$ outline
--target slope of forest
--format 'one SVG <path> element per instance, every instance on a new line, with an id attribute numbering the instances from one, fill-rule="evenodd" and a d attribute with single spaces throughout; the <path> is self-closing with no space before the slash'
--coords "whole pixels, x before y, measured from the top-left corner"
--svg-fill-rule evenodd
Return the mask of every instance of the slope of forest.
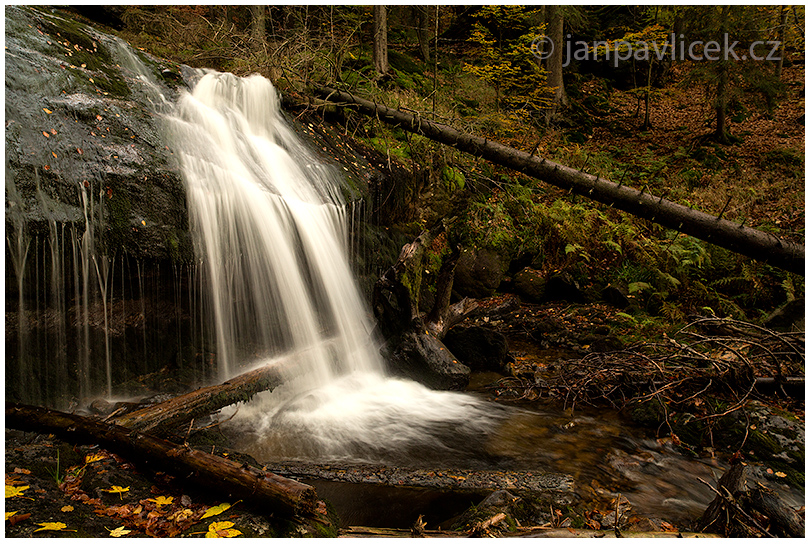
<path id="1" fill-rule="evenodd" d="M 659 196 L 802 243 L 804 235 L 804 44 L 800 27 L 804 8 L 743 8 L 729 12 L 707 8 L 564 8 L 563 26 L 570 41 L 622 40 L 639 43 L 667 40 L 676 27 L 687 38 L 709 41 L 725 30 L 737 36 L 785 41 L 780 79 L 774 78 L 775 62 L 722 62 L 725 76 L 710 61 L 595 61 L 600 51 L 592 48 L 588 61 L 572 61 L 562 72 L 566 98 L 557 106 L 550 70 L 538 70 L 530 40 L 543 30 L 551 35 L 552 13 L 526 8 L 389 7 L 386 74 L 375 71 L 373 7 L 229 8 L 213 7 L 131 8 L 88 13 L 118 25 L 122 36 L 152 53 L 195 66 L 266 75 L 287 95 L 305 100 L 309 81 L 332 85 L 577 168 L 615 180 Z M 444 217 L 451 237 L 466 246 L 494 249 L 505 255 L 512 273 L 527 265 L 544 272 L 565 269 L 582 285 L 596 292 L 610 284 L 638 291 L 655 313 L 672 320 L 699 313 L 761 320 L 784 302 L 803 297 L 803 279 L 609 209 L 422 138 L 410 136 L 369 119 L 338 116 L 337 125 L 384 155 L 389 168 L 398 166 L 415 175 L 378 190 L 375 220 L 401 234 L 404 243 Z M 717 138 L 718 92 L 725 93 L 725 138 Z M 728 88 L 719 92 L 722 77 Z"/>

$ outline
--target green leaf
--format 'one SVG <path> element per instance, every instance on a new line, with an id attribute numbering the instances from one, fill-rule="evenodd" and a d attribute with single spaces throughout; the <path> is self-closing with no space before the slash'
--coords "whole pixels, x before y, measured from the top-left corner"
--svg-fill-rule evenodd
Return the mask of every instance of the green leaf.
<path id="1" fill-rule="evenodd" d="M 650 284 L 641 281 L 639 282 L 633 282 L 628 285 L 628 290 L 629 294 L 635 292 L 648 290 L 652 288 Z"/>

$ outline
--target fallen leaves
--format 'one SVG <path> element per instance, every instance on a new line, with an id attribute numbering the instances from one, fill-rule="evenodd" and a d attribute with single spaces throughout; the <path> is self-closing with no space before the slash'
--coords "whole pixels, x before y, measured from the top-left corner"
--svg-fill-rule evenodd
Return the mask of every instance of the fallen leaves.
<path id="1" fill-rule="evenodd" d="M 38 529 L 36 529 L 32 532 L 45 531 L 67 531 L 76 532 L 72 529 L 67 529 L 67 524 L 60 522 L 46 522 L 44 523 L 37 523 L 41 527 Z"/>
<path id="2" fill-rule="evenodd" d="M 230 538 L 241 535 L 243 533 L 237 529 L 232 529 L 234 522 L 224 521 L 222 522 L 214 522 L 209 525 L 208 531 L 205 535 L 206 538 Z"/>
<path id="3" fill-rule="evenodd" d="M 127 529 L 123 526 L 122 526 L 113 530 L 109 530 L 109 536 L 114 537 L 119 537 L 124 536 L 132 532 L 132 531 Z"/>
<path id="4" fill-rule="evenodd" d="M 106 489 L 102 490 L 102 491 L 110 493 L 118 493 L 121 500 L 122 498 L 123 501 L 123 493 L 127 492 L 130 490 L 130 486 L 124 487 L 116 485 L 113 485 L 110 489 Z"/>
<path id="5" fill-rule="evenodd" d="M 23 498 L 34 501 L 34 499 L 23 495 L 25 490 L 29 489 L 29 486 L 25 485 L 23 486 L 19 486 L 5 485 L 5 499 L 14 498 Z"/>
<path id="6" fill-rule="evenodd" d="M 159 496 L 160 497 L 145 499 L 149 502 L 152 502 L 159 506 L 169 505 L 173 503 L 174 499 L 173 497 Z"/>
<path id="7" fill-rule="evenodd" d="M 91 463 L 103 460 L 109 457 L 99 453 L 94 453 L 94 454 L 86 456 L 84 461 L 85 465 L 91 464 Z M 80 154 L 82 153 L 81 149 L 76 148 Z"/>
<path id="8" fill-rule="evenodd" d="M 207 509 L 201 518 L 202 519 L 215 516 L 220 514 L 231 508 L 232 505 L 228 503 L 221 503 L 220 505 Z"/>

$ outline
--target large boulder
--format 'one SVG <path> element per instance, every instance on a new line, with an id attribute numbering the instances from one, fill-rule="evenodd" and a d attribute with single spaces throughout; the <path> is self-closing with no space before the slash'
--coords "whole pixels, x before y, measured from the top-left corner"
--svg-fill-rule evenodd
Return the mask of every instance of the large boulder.
<path id="1" fill-rule="evenodd" d="M 49 234 L 49 224 L 72 225 L 80 232 L 88 231 L 96 252 L 110 256 L 119 251 L 138 257 L 191 259 L 192 253 L 184 189 L 170 149 L 164 144 L 160 110 L 174 99 L 180 77 L 180 67 L 157 60 L 131 48 L 113 36 L 106 35 L 49 8 L 6 7 L 6 224 L 15 236 Z"/>
<path id="2" fill-rule="evenodd" d="M 389 344 L 387 359 L 390 364 L 390 370 L 394 375 L 409 378 L 419 382 L 433 389 L 444 390 L 463 390 L 469 382 L 470 368 L 460 362 L 439 339 L 424 331 L 410 331 L 403 334 Z"/>
<path id="3" fill-rule="evenodd" d="M 524 301 L 532 303 L 540 303 L 545 300 L 546 288 L 546 280 L 540 271 L 527 267 L 514 275 L 513 280 L 513 289 Z"/>
<path id="4" fill-rule="evenodd" d="M 489 249 L 473 249 L 467 248 L 462 250 L 455 272 L 453 290 L 458 297 L 484 298 L 492 295 L 501 282 L 509 267 L 509 260 L 495 250 Z"/>
<path id="5" fill-rule="evenodd" d="M 507 339 L 502 333 L 488 328 L 476 326 L 468 327 L 457 326 L 451 329 L 445 336 L 443 342 L 464 364 L 474 371 L 489 371 L 500 372 L 507 357 L 508 347 Z"/>

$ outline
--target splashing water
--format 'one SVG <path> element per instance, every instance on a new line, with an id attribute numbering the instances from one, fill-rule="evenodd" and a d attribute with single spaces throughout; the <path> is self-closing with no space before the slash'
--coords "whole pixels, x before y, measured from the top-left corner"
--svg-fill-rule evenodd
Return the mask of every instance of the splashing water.
<path id="1" fill-rule="evenodd" d="M 348 236 L 340 178 L 313 156 L 282 117 L 276 92 L 268 80 L 257 75 L 242 79 L 229 74 L 209 72 L 200 79 L 191 94 L 183 95 L 171 120 L 173 139 L 187 189 L 192 229 L 208 275 L 211 311 L 214 316 L 220 379 L 227 379 L 250 364 L 263 364 L 275 357 L 286 383 L 242 410 L 236 421 L 254 430 L 264 444 L 281 444 L 280 449 L 270 448 L 273 454 L 284 456 L 371 458 L 377 456 L 381 448 L 401 452 L 428 444 L 446 453 L 467 436 L 484 433 L 494 425 L 493 408 L 462 394 L 432 391 L 412 382 L 385 378 L 381 358 L 371 334 L 372 325 L 352 274 L 347 254 Z"/>

